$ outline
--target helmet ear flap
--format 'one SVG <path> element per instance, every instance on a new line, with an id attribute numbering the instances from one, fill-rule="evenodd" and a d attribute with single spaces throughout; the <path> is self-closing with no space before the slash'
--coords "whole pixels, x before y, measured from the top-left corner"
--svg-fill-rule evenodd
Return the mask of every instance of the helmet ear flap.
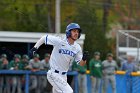
<path id="1" fill-rule="evenodd" d="M 82 30 L 81 32 L 81 29 L 77 29 L 79 30 L 79 34 L 78 39 L 80 38 Z"/>
<path id="2" fill-rule="evenodd" d="M 81 35 L 81 34 L 80 32 L 78 38 L 79 39 Z"/>
<path id="3" fill-rule="evenodd" d="M 67 38 L 71 36 L 71 30 L 67 31 L 66 30 L 66 34 Z"/>

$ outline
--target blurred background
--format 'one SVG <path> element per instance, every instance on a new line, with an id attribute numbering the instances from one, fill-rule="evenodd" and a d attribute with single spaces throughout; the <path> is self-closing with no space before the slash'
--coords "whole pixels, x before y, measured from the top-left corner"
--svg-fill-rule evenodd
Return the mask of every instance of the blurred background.
<path id="1" fill-rule="evenodd" d="M 89 50 L 92 54 L 94 50 L 99 50 L 104 54 L 111 51 L 115 54 L 116 49 L 115 35 L 116 37 L 116 31 L 124 29 L 127 30 L 139 30 L 140 28 L 139 22 L 140 20 L 139 15 L 140 17 L 140 11 L 139 13 L 140 5 L 139 7 L 140 1 L 138 0 L 82 0 L 84 1 L 78 0 L 1 0 L 0 3 L 0 30 L 3 31 L 34 32 L 55 33 L 65 33 L 65 29 L 68 24 L 72 22 L 78 22 L 86 36 L 84 44 L 84 49 Z"/>

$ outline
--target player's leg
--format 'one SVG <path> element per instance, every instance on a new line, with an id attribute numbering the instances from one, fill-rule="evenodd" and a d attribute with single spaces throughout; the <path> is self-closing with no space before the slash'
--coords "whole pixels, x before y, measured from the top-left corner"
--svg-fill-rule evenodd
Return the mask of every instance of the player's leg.
<path id="1" fill-rule="evenodd" d="M 18 93 L 21 93 L 21 77 L 17 77 L 17 89 Z"/>
<path id="2" fill-rule="evenodd" d="M 83 93 L 87 93 L 87 78 L 86 74 L 82 74 L 84 75 L 81 77 L 83 77 L 83 81 L 82 86 Z"/>
<path id="3" fill-rule="evenodd" d="M 47 78 L 50 83 L 53 87 L 53 89 L 54 93 L 73 93 L 73 91 L 69 84 L 68 84 L 66 80 L 66 76 L 65 75 L 61 75 L 56 73 L 52 71 L 48 71 L 47 76 Z"/>
<path id="4" fill-rule="evenodd" d="M 103 93 L 107 93 L 107 91 L 109 83 L 109 76 L 107 74 L 103 79 Z"/>
<path id="5" fill-rule="evenodd" d="M 93 85 L 93 92 L 91 93 L 96 93 L 97 89 L 96 88 L 96 79 L 97 78 L 93 77 L 92 78 L 93 83 L 92 81 Z"/>
<path id="6" fill-rule="evenodd" d="M 54 85 L 53 89 L 53 93 L 73 93 L 73 91 L 72 89 L 67 82 L 68 85 L 64 87 L 61 89 L 60 88 L 60 87 Z"/>
<path id="7" fill-rule="evenodd" d="M 54 91 L 51 93 L 63 93 L 59 88 L 55 87 L 54 86 L 52 91 Z"/>
<path id="8" fill-rule="evenodd" d="M 14 76 L 12 78 L 12 93 L 16 93 L 17 83 L 17 78 L 18 77 Z"/>
<path id="9" fill-rule="evenodd" d="M 3 83 L 4 77 L 2 76 L 0 76 L 0 93 L 4 92 L 3 91 L 3 87 L 4 81 Z"/>
<path id="10" fill-rule="evenodd" d="M 95 93 L 99 93 L 99 92 L 101 88 L 101 78 L 96 78 L 96 88 L 97 92 Z"/>
<path id="11" fill-rule="evenodd" d="M 111 93 L 116 93 L 116 86 L 115 75 L 111 75 L 110 78 L 111 85 L 112 89 L 113 92 Z"/>
<path id="12" fill-rule="evenodd" d="M 11 84 L 12 86 L 11 82 L 12 84 L 11 80 L 12 82 L 11 77 L 11 76 L 6 76 L 6 93 L 11 93 Z"/>
<path id="13" fill-rule="evenodd" d="M 82 84 L 81 85 L 82 82 L 82 77 L 80 73 L 78 75 L 78 85 L 79 93 L 82 93 L 82 88 L 81 90 Z"/>
<path id="14" fill-rule="evenodd" d="M 30 80 L 31 85 L 30 85 L 29 89 L 30 91 L 34 90 L 37 86 L 37 79 L 35 75 L 31 75 Z"/>

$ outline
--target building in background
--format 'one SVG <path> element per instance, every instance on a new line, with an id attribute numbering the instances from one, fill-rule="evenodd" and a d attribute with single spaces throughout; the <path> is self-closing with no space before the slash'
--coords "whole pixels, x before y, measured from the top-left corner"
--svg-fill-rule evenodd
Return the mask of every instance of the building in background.
<path id="1" fill-rule="evenodd" d="M 25 54 L 29 54 L 30 47 L 31 48 L 33 47 L 35 42 L 37 42 L 37 39 L 38 41 L 40 37 L 46 34 L 46 33 L 30 32 L 15 32 L 11 31 L 13 32 L 9 31 L 0 31 L 0 52 L 1 54 L 4 53 L 8 55 L 8 59 L 12 60 L 11 59 L 13 58 L 14 54 L 18 54 L 17 53 L 22 55 Z M 51 53 L 51 52 L 53 48 L 53 46 L 49 45 L 46 46 L 45 44 L 43 45 L 42 45 L 38 51 L 39 55 L 40 54 L 42 60 L 43 58 L 45 53 Z M 77 42 L 81 45 L 82 49 L 83 47 L 85 36 L 83 33 L 80 38 L 80 39 L 77 40 Z M 47 33 L 48 34 L 55 35 L 60 37 L 63 38 L 65 37 L 65 33 L 63 34 Z"/>

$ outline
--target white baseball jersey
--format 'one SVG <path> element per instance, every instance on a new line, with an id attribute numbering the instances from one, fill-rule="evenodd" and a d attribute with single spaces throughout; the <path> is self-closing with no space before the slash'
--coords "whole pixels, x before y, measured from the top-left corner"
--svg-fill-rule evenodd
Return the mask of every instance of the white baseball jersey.
<path id="1" fill-rule="evenodd" d="M 62 39 L 58 37 L 55 37 L 50 35 L 46 35 L 44 36 L 36 43 L 35 47 L 37 48 L 43 43 L 50 45 L 54 45 L 52 46 L 54 47 L 50 58 L 50 68 L 56 70 L 64 72 L 67 72 L 72 61 L 73 63 L 74 59 L 77 63 L 81 61 L 82 59 L 82 50 L 79 44 L 75 42 L 74 43 L 73 45 L 70 45 L 67 39 L 68 38 Z"/>

